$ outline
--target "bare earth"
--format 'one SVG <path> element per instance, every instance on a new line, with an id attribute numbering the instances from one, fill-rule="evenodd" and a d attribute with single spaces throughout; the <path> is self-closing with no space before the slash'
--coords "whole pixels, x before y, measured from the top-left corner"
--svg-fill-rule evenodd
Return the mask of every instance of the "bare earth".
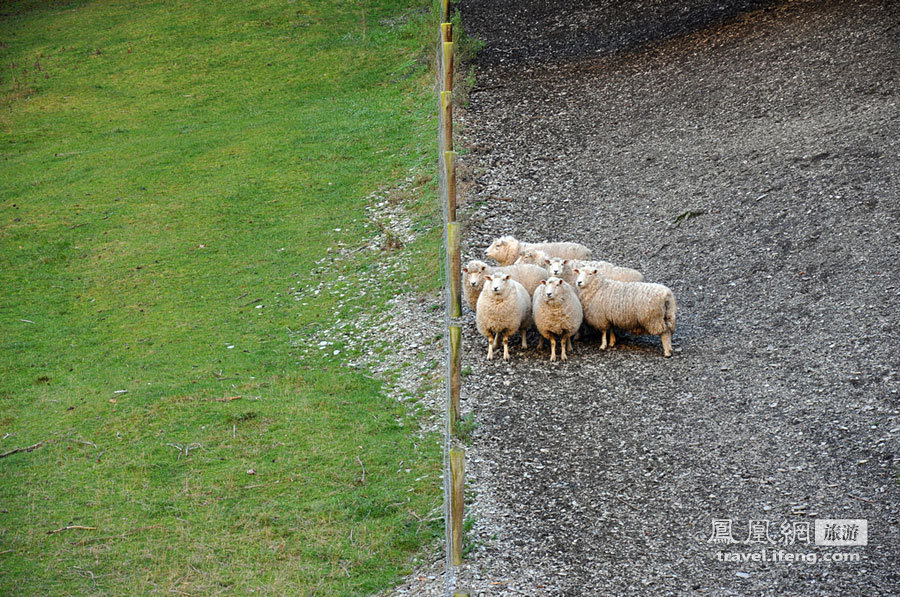
<path id="1" fill-rule="evenodd" d="M 458 6 L 467 32 L 487 42 L 474 67 L 477 81 L 464 117 L 465 259 L 480 258 L 493 237 L 509 233 L 526 240 L 575 240 L 593 248 L 595 257 L 633 268 L 673 289 L 680 305 L 673 358 L 663 359 L 658 337 L 623 337 L 615 348 L 601 352 L 597 334 L 578 341 L 568 364 L 549 363 L 549 352 L 511 344 L 511 363 L 486 360 L 486 345 L 468 312 L 465 333 L 463 413 L 473 412 L 478 425 L 468 456 L 474 549 L 459 573 L 459 586 L 477 595 L 900 595 L 900 372 L 900 242 L 900 2 L 625 1 L 462 0 Z M 751 521 L 763 521 L 773 542 L 783 538 L 781 525 L 827 519 L 867 519 L 868 546 L 843 547 L 772 543 L 750 533 Z M 717 552 L 759 552 L 762 547 L 794 553 L 859 553 L 860 562 L 719 562 Z M 735 545 L 712 544 L 713 519 L 731 521 Z"/>

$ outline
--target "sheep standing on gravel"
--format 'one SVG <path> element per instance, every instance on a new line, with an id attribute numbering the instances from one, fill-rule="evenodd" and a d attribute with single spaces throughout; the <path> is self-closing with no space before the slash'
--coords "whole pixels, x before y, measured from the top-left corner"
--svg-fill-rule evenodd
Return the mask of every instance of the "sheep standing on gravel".
<path id="1" fill-rule="evenodd" d="M 635 334 L 646 334 L 659 335 L 663 346 L 664 356 L 670 357 L 672 353 L 671 339 L 676 326 L 676 302 L 672 291 L 664 285 L 640 282 L 625 283 L 606 278 L 597 267 L 575 270 L 577 274 L 576 284 L 580 291 L 580 297 L 587 323 L 601 331 L 603 336 L 600 349 L 605 349 L 607 345 L 607 332 L 613 327 Z"/>
<path id="2" fill-rule="evenodd" d="M 534 265 L 524 264 L 515 264 L 510 266 L 500 267 L 490 266 L 481 261 L 472 260 L 462 269 L 464 276 L 463 286 L 466 299 L 470 307 L 475 311 L 478 298 L 483 288 L 485 276 L 506 273 L 510 274 L 511 278 L 524 286 L 529 295 L 533 296 L 535 290 L 541 282 L 549 277 L 546 269 Z"/>
<path id="3" fill-rule="evenodd" d="M 577 277 L 573 270 L 577 269 L 582 270 L 590 268 L 597 268 L 599 272 L 609 279 L 625 282 L 641 282 L 645 280 L 643 274 L 635 269 L 617 266 L 611 263 L 603 261 L 592 261 L 574 260 L 555 257 L 551 258 L 545 258 L 542 264 L 551 276 L 560 277 L 573 286 Z"/>
<path id="4" fill-rule="evenodd" d="M 575 259 L 590 259 L 591 251 L 582 245 L 574 242 L 528 243 L 518 240 L 511 236 L 505 236 L 495 240 L 486 251 L 487 257 L 494 259 L 502 266 L 510 265 L 516 262 L 522 252 L 531 249 L 537 249 L 545 252 L 548 256 Z"/>
<path id="5" fill-rule="evenodd" d="M 572 286 L 558 277 L 550 277 L 547 281 L 542 281 L 534 294 L 532 306 L 532 312 L 535 325 L 541 337 L 540 349 L 544 338 L 549 338 L 551 345 L 551 354 L 550 361 L 556 361 L 556 338 L 560 337 L 561 351 L 561 361 L 567 361 L 566 346 L 572 349 L 572 337 L 580 328 L 583 318 L 582 306 Z"/>
<path id="6" fill-rule="evenodd" d="M 479 332 L 489 340 L 489 348 L 487 358 L 491 361 L 497 340 L 502 335 L 504 360 L 509 360 L 508 345 L 508 337 L 517 332 L 521 332 L 522 348 L 527 348 L 526 331 L 532 324 L 531 299 L 524 287 L 512 279 L 509 273 L 491 276 L 485 276 L 485 286 L 477 301 L 476 310 L 476 324 Z"/>

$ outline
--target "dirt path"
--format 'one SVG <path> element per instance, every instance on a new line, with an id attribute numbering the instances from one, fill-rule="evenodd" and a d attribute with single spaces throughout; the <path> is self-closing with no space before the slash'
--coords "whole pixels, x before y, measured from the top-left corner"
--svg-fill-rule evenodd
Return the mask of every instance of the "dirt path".
<path id="1" fill-rule="evenodd" d="M 479 426 L 469 450 L 476 548 L 460 579 L 474 594 L 509 595 L 784 595 L 887 595 L 900 593 L 900 416 L 898 304 L 900 286 L 900 2 L 568 2 L 463 0 L 459 5 L 467 31 L 487 42 L 475 67 L 477 81 L 465 119 L 466 166 L 471 177 L 463 213 L 469 230 L 464 258 L 480 258 L 492 238 L 506 232 L 528 240 L 569 239 L 586 243 L 600 258 L 636 268 L 674 290 L 680 306 L 674 358 L 663 359 L 658 339 L 625 338 L 614 350 L 600 351 L 597 337 L 580 342 L 568 364 L 549 363 L 547 351 L 512 349 L 511 363 L 485 361 L 486 347 L 469 313 L 466 332 L 464 412 L 473 412 Z M 737 541 L 749 538 L 751 521 L 766 521 L 771 538 L 783 538 L 779 526 L 825 519 L 868 519 L 868 546 L 848 548 L 768 544 L 769 549 L 818 554 L 857 553 L 861 562 L 719 562 L 717 552 L 759 552 L 761 542 L 726 546 L 710 543 L 714 520 L 730 520 Z"/>

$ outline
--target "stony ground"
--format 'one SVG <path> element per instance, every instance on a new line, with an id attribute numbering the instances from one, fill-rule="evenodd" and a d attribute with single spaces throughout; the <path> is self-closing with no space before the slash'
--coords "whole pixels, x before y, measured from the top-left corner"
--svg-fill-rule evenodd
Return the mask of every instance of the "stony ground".
<path id="1" fill-rule="evenodd" d="M 576 352 L 567 364 L 549 363 L 547 351 L 511 349 L 511 362 L 486 361 L 486 344 L 466 315 L 463 411 L 473 413 L 478 426 L 468 452 L 472 552 L 458 575 L 458 586 L 485 595 L 887 595 L 900 593 L 900 393 L 897 308 L 900 289 L 900 2 L 596 1 L 462 0 L 458 6 L 467 32 L 487 42 L 474 67 L 477 82 L 464 117 L 466 258 L 481 258 L 492 237 L 509 233 L 527 240 L 576 240 L 593 248 L 596 257 L 642 270 L 648 279 L 669 285 L 680 303 L 674 357 L 663 359 L 658 338 L 625 336 L 613 350 L 601 351 L 596 336 L 576 343 Z M 713 519 L 731 520 L 735 539 L 748 539 L 750 520 L 768 521 L 770 536 L 778 540 L 782 522 L 810 523 L 823 518 L 867 518 L 870 542 L 865 547 L 780 546 L 789 552 L 857 552 L 863 559 L 853 563 L 723 562 L 717 551 L 758 551 L 762 544 L 710 544 Z M 440 594 L 440 565 L 414 582 L 400 591 Z"/>

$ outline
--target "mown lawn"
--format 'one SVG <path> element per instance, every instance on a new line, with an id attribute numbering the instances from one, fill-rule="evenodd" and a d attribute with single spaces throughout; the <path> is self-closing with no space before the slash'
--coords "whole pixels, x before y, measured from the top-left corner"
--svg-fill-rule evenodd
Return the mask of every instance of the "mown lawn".
<path id="1" fill-rule="evenodd" d="M 0 594 L 262 593 L 359 596 L 388 586 L 410 567 L 410 558 L 439 533 L 440 481 L 439 437 L 417 437 L 413 418 L 364 373 L 341 366 L 343 354 L 300 358 L 291 334 L 325 328 L 336 316 L 334 298 L 304 296 L 317 260 L 335 243 L 362 244 L 373 233 L 365 215 L 366 196 L 415 172 L 431 174 L 436 149 L 436 104 L 427 67 L 432 45 L 431 3 L 423 0 L 45 1 L 0 4 L 0 453 L 45 440 L 39 448 L 0 459 Z M 378 309 L 399 290 L 433 289 L 439 282 L 436 232 L 407 250 L 418 274 L 371 290 L 357 308 Z M 314 275 L 316 281 L 352 276 L 380 255 L 361 252 L 357 261 Z M 418 186 L 419 214 L 429 223 L 438 210 L 431 183 Z"/>

